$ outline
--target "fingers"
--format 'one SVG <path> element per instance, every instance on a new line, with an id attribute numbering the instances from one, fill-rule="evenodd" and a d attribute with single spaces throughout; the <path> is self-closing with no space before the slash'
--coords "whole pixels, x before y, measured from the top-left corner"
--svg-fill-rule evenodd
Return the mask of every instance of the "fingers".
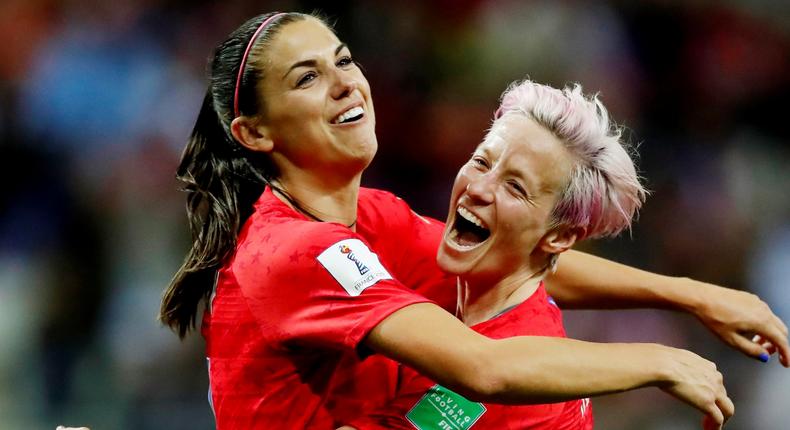
<path id="1" fill-rule="evenodd" d="M 756 335 L 752 338 L 751 342 L 759 345 L 764 349 L 770 354 L 777 352 L 777 347 L 770 342 L 763 339 L 760 335 Z"/>
<path id="2" fill-rule="evenodd" d="M 759 335 L 755 335 L 752 340 L 752 342 L 760 344 L 761 346 L 767 350 L 769 354 L 773 354 L 773 353 L 777 352 L 777 347 L 770 342 L 765 340 Z"/>
<path id="3" fill-rule="evenodd" d="M 720 385 L 720 389 L 714 402 L 709 403 L 703 412 L 705 412 L 705 416 L 703 420 L 703 429 L 720 430 L 729 418 L 733 416 L 735 409 L 734 405 L 730 398 L 727 395 L 723 385 Z"/>
<path id="4" fill-rule="evenodd" d="M 724 421 L 724 417 L 721 411 L 717 408 L 713 406 L 703 420 L 704 425 L 703 426 L 705 430 L 710 429 L 721 429 L 723 425 Z"/>
<path id="5" fill-rule="evenodd" d="M 672 394 L 703 412 L 706 417 L 704 423 L 705 428 L 719 429 L 734 413 L 734 406 L 726 391 L 722 374 L 716 368 L 716 364 L 688 351 L 683 351 L 676 356 L 676 363 L 681 365 L 678 369 L 675 382 L 668 391 Z"/>
<path id="6" fill-rule="evenodd" d="M 758 296 L 754 294 L 720 287 L 712 289 L 706 300 L 707 305 L 700 308 L 697 315 L 703 323 L 717 335 L 732 346 L 742 351 L 748 355 L 764 361 L 774 352 L 778 352 L 780 363 L 786 367 L 790 367 L 790 344 L 788 340 L 788 327 L 778 316 L 774 314 L 769 305 Z M 753 333 L 761 335 L 763 342 L 751 342 L 762 344 L 756 347 L 740 338 L 743 333 Z"/>
<path id="7" fill-rule="evenodd" d="M 784 336 L 786 339 L 790 333 L 790 331 L 787 326 L 779 317 L 774 314 L 773 316 L 775 320 L 775 322 Z"/>
<path id="8" fill-rule="evenodd" d="M 757 334 L 751 341 L 739 334 L 733 334 L 732 338 L 732 342 L 735 346 L 746 354 L 754 358 L 764 362 L 767 362 L 771 354 L 763 343 L 762 338 Z"/>
<path id="9" fill-rule="evenodd" d="M 703 430 L 720 430 L 723 426 L 717 422 L 716 421 L 716 420 L 709 415 L 705 415 L 703 419 Z"/>
<path id="10" fill-rule="evenodd" d="M 717 405 L 719 409 L 722 413 L 725 423 L 733 416 L 735 412 L 735 408 L 734 404 L 730 398 L 725 393 L 724 396 L 717 400 Z"/>
<path id="11" fill-rule="evenodd" d="M 763 347 L 769 355 L 778 351 L 780 362 L 784 367 L 790 366 L 788 359 L 790 356 L 790 345 L 788 342 L 788 329 L 785 323 L 771 311 L 769 306 L 761 301 L 761 303 L 765 308 L 764 314 L 768 315 L 767 320 L 752 331 L 757 333 L 760 338 L 756 343 L 761 343 Z"/>
<path id="12" fill-rule="evenodd" d="M 714 370 L 714 380 L 713 380 L 715 391 L 715 409 L 721 413 L 722 419 L 721 424 L 725 423 L 731 417 L 732 417 L 735 411 L 735 407 L 733 402 L 728 396 L 724 383 L 724 377 L 718 370 Z"/>
<path id="13" fill-rule="evenodd" d="M 724 382 L 724 378 L 722 374 L 716 367 L 715 363 L 703 359 L 706 363 L 707 371 L 704 376 L 707 381 L 707 385 L 703 399 L 702 410 L 710 422 L 711 428 L 720 428 L 734 414 L 735 408 L 732 400 L 728 397 Z"/>
<path id="14" fill-rule="evenodd" d="M 780 363 L 785 367 L 790 367 L 790 347 L 787 336 L 783 334 L 783 328 L 785 327 L 774 326 L 775 330 L 769 330 L 762 334 L 755 335 L 752 340 L 752 344 L 760 345 L 768 355 L 778 351 Z M 782 322 L 777 319 L 780 324 Z"/>
<path id="15" fill-rule="evenodd" d="M 790 367 L 790 344 L 788 340 L 788 328 L 782 320 L 775 315 L 774 316 L 775 323 L 778 328 L 780 335 L 779 339 L 770 339 L 772 343 L 776 346 L 780 357 L 780 361 L 784 367 Z"/>

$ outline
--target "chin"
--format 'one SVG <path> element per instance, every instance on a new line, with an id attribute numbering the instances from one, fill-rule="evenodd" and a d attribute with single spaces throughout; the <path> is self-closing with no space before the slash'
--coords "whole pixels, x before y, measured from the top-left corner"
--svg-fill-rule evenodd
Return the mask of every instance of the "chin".
<path id="1" fill-rule="evenodd" d="M 376 149 L 375 147 L 369 150 L 360 151 L 359 153 L 355 155 L 354 160 L 356 170 L 363 171 L 370 165 L 373 160 L 376 153 Z"/>
<path id="2" fill-rule="evenodd" d="M 378 146 L 377 139 L 374 137 L 372 140 L 365 145 L 365 153 L 367 161 L 367 165 L 368 164 L 372 161 L 375 156 L 377 152 Z"/>
<path id="3" fill-rule="evenodd" d="M 461 275 L 466 273 L 469 269 L 461 262 L 453 258 L 449 255 L 442 249 L 447 245 L 442 244 L 439 249 L 436 259 L 437 264 L 440 269 L 446 273 L 454 275 Z"/>

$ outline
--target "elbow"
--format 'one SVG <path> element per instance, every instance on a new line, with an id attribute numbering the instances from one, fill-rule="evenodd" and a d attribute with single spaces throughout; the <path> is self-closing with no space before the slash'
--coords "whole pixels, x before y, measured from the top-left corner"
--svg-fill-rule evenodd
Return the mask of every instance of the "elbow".
<path id="1" fill-rule="evenodd" d="M 469 400 L 479 402 L 501 402 L 507 398 L 509 382 L 505 374 L 494 358 L 488 356 L 492 354 L 482 353 L 478 358 L 471 360 L 472 362 L 467 371 L 457 379 L 455 387 L 450 387 Z"/>
<path id="2" fill-rule="evenodd" d="M 469 400 L 477 402 L 505 402 L 508 391 L 506 388 L 507 385 L 492 372 L 485 372 L 487 373 L 477 375 L 463 387 L 461 394 Z"/>

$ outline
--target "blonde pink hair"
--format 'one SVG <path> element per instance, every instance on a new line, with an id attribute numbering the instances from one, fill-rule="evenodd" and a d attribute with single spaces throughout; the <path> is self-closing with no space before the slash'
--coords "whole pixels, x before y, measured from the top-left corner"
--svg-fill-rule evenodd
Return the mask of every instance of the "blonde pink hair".
<path id="1" fill-rule="evenodd" d="M 628 146 L 622 139 L 622 128 L 611 121 L 608 112 L 596 95 L 585 97 L 579 84 L 567 86 L 561 90 L 527 80 L 512 83 L 502 95 L 500 106 L 495 115 L 495 121 L 505 115 L 521 114 L 533 119 L 560 139 L 575 159 L 569 182 L 561 194 L 552 212 L 552 222 L 557 225 L 586 228 L 585 238 L 613 236 L 630 227 L 633 218 L 648 194 L 641 184 Z"/>

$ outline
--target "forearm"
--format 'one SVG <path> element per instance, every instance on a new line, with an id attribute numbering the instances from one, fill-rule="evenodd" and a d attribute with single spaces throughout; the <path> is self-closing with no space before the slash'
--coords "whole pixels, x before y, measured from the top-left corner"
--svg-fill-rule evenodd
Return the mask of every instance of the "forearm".
<path id="1" fill-rule="evenodd" d="M 666 380 L 670 361 L 665 359 L 667 352 L 676 350 L 658 345 L 644 344 L 600 344 L 560 338 L 538 337 L 517 337 L 499 340 L 493 340 L 476 333 L 448 314 L 431 305 L 412 305 L 388 317 L 373 330 L 366 341 L 370 347 L 396 360 L 412 367 L 441 384 L 474 400 L 514 403 L 544 403 L 585 397 L 628 390 L 648 385 L 657 385 Z"/>
<path id="2" fill-rule="evenodd" d="M 655 344 L 594 343 L 562 338 L 536 337 L 516 337 L 491 342 L 490 355 L 496 362 L 492 364 L 498 371 L 494 378 L 502 383 L 486 400 L 502 403 L 544 403 L 576 399 L 626 391 L 649 386 L 661 386 L 670 380 L 669 348 Z"/>
<path id="3" fill-rule="evenodd" d="M 770 354 L 778 351 L 781 363 L 786 367 L 790 367 L 790 348 L 787 325 L 772 312 L 769 306 L 754 294 L 681 277 L 669 277 L 645 271 L 576 251 L 568 251 L 560 257 L 557 271 L 546 279 L 547 290 L 562 308 L 613 309 L 644 307 L 680 310 L 695 316 L 721 339 L 733 347 L 761 361 L 768 361 Z M 751 340 L 752 334 L 757 334 L 757 342 Z"/>
<path id="4" fill-rule="evenodd" d="M 546 280 L 546 288 L 562 308 L 614 309 L 646 307 L 681 310 L 693 312 L 699 305 L 703 291 L 709 285 L 687 279 L 661 275 L 638 269 L 588 254 L 571 250 L 560 256 L 556 273 L 549 275 Z"/>

